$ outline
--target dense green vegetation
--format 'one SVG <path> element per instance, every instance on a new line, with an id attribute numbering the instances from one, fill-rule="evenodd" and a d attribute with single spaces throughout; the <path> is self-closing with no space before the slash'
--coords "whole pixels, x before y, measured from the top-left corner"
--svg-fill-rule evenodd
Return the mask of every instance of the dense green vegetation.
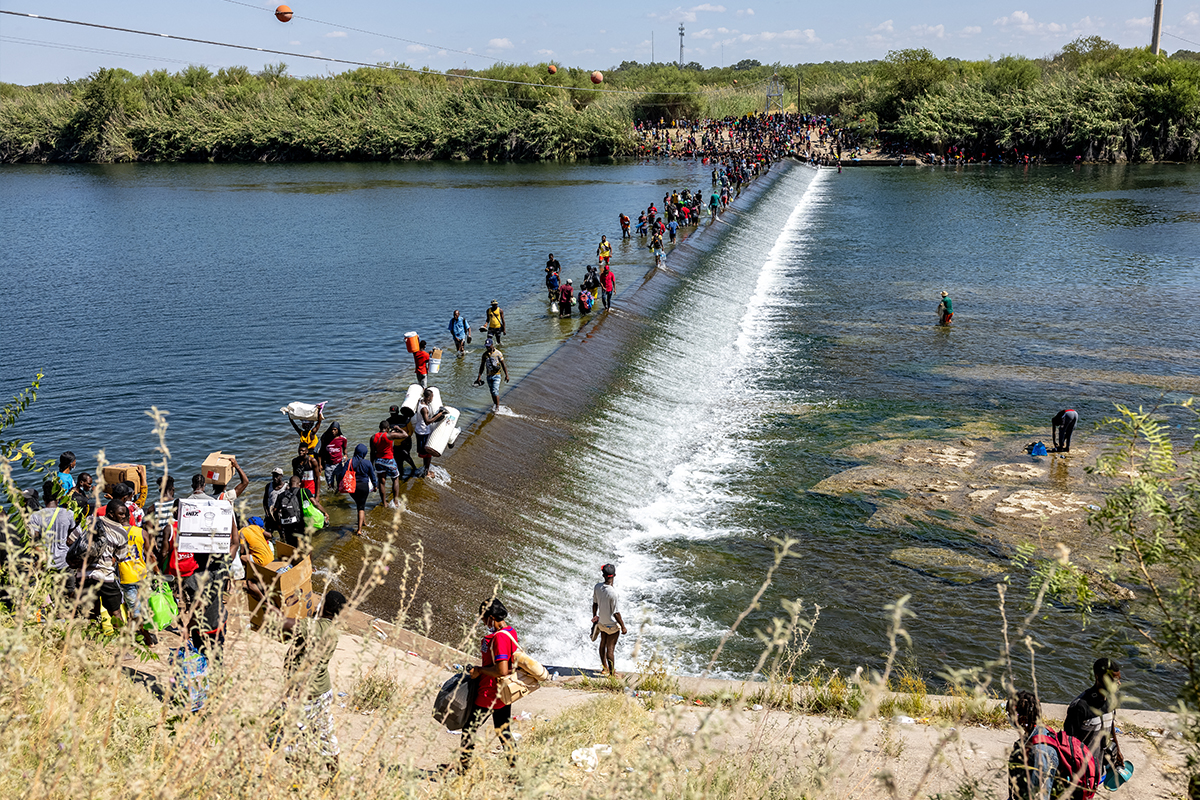
<path id="1" fill-rule="evenodd" d="M 576 158 L 636 153 L 633 122 L 734 116 L 764 110 L 767 83 L 777 75 L 786 109 L 838 117 L 837 125 L 858 129 L 920 152 L 944 152 L 952 146 L 977 156 L 1016 152 L 1055 159 L 1152 161 L 1196 159 L 1200 138 L 1200 62 L 1194 52 L 1180 51 L 1170 58 L 1088 37 L 1071 43 L 1050 59 L 1005 58 L 983 61 L 940 60 L 927 50 L 893 51 L 883 61 L 772 66 L 746 60 L 725 68 L 625 62 L 605 74 L 604 91 L 595 91 L 585 70 L 561 68 L 551 77 L 545 65 L 498 65 L 483 71 L 415 72 L 384 65 L 318 78 L 292 78 L 282 64 L 255 74 L 241 67 L 213 72 L 194 66 L 175 74 L 160 70 L 139 75 L 105 68 L 82 80 L 29 87 L 0 84 L 0 161 L 262 160 L 479 159 Z M 465 76 L 530 84 L 476 81 Z"/>

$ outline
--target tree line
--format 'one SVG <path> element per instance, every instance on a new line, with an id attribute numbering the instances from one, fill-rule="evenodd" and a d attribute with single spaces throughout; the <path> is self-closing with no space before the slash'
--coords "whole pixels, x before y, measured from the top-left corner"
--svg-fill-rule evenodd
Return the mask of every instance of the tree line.
<path id="1" fill-rule="evenodd" d="M 157 69 L 139 76 L 121 69 L 102 69 L 83 79 L 28 87 L 0 83 L 0 162 L 236 161 L 240 160 L 565 159 L 630 155 L 637 151 L 634 123 L 731 117 L 764 112 L 767 83 L 778 80 L 785 109 L 833 118 L 832 125 L 866 132 L 914 152 L 1019 153 L 1047 159 L 1129 161 L 1195 160 L 1200 142 L 1200 54 L 1182 50 L 1168 58 L 1087 36 L 1042 59 L 1011 56 L 980 61 L 939 58 L 926 49 L 897 50 L 876 61 L 764 66 L 749 58 L 723 68 L 627 61 L 607 71 L 602 86 L 594 86 L 586 69 L 502 63 L 481 71 L 460 70 L 438 73 L 390 63 L 322 77 L 295 78 L 282 63 L 255 73 L 241 66 L 216 71 L 195 65 L 175 73 Z"/>

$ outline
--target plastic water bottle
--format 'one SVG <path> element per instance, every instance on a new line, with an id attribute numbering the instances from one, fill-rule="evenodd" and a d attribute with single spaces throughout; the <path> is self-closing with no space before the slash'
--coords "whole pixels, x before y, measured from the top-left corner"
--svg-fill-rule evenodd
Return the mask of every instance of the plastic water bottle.
<path id="1" fill-rule="evenodd" d="M 551 676 L 551 680 L 555 682 L 559 681 L 560 677 L 558 671 L 554 671 Z"/>

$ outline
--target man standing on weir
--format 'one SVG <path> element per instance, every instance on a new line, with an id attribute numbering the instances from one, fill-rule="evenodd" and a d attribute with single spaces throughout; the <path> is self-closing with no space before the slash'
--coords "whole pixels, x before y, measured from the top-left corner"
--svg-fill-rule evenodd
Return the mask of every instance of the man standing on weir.
<path id="1" fill-rule="evenodd" d="M 615 565 L 606 564 L 601 567 L 603 582 L 594 585 L 592 612 L 592 622 L 599 627 L 600 635 L 599 653 L 602 664 L 601 675 L 615 675 L 615 649 L 620 635 L 628 632 L 619 610 L 619 596 L 613 585 L 615 577 Z"/>

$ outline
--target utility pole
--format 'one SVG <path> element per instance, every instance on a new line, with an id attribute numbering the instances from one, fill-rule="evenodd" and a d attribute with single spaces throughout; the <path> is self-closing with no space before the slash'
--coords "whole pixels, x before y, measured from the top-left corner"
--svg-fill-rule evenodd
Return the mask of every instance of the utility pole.
<path id="1" fill-rule="evenodd" d="M 1153 27 L 1151 47 L 1151 52 L 1155 55 L 1160 55 L 1160 41 L 1163 10 L 1163 0 L 1156 0 Z"/>
<path id="2" fill-rule="evenodd" d="M 678 66 L 681 70 L 683 66 L 684 44 L 684 34 L 685 30 L 683 22 L 679 24 L 680 49 Z M 1159 0 L 1160 4 L 1161 0 Z"/>

